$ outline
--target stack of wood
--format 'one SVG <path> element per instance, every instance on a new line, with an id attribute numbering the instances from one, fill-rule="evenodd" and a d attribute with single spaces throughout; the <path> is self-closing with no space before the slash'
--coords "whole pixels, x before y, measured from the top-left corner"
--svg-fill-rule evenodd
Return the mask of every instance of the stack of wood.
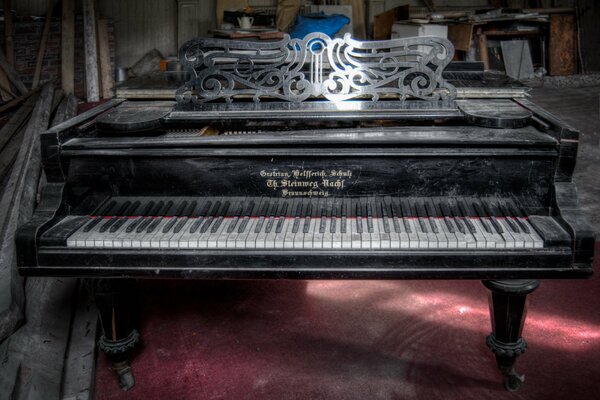
<path id="1" fill-rule="evenodd" d="M 0 397 L 20 399 L 58 399 L 62 394 L 78 398 L 87 398 L 93 372 L 94 345 L 96 322 L 95 311 L 77 279 L 21 278 L 16 267 L 15 230 L 30 218 L 46 184 L 45 177 L 41 168 L 40 133 L 75 116 L 77 107 L 77 99 L 72 95 L 65 95 L 61 89 L 55 90 L 52 83 L 47 83 L 39 89 L 30 92 L 22 105 L 9 119 L 0 132 L 0 210 L 0 268 Z M 77 340 L 69 343 L 70 331 Z M 70 372 L 67 378 L 62 372 Z"/>
<path id="2" fill-rule="evenodd" d="M 84 34 L 86 81 L 86 98 L 88 102 L 96 102 L 103 98 L 107 99 L 112 97 L 114 82 L 110 57 L 108 23 L 107 19 L 97 19 L 94 0 L 83 0 Z M 74 93 L 74 75 L 75 25 L 74 6 L 75 0 L 48 0 L 48 8 L 39 44 L 31 91 L 39 87 L 42 70 L 52 18 L 58 3 L 61 3 L 62 14 L 61 19 L 61 75 L 62 89 L 65 94 L 70 95 Z M 5 103 L 25 95 L 29 92 L 20 80 L 14 68 L 13 18 L 11 10 L 11 0 L 3 0 L 6 53 L 0 52 L 0 97 Z"/>

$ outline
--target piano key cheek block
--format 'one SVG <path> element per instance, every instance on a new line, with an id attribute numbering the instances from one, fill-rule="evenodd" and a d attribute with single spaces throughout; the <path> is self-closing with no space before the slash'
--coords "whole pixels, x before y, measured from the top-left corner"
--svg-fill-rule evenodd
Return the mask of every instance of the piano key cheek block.
<path id="1" fill-rule="evenodd" d="M 177 102 L 112 100 L 42 133 L 42 157 L 48 182 L 34 216 L 17 230 L 18 268 L 23 275 L 90 277 L 104 332 L 98 345 L 113 361 L 121 385 L 127 389 L 135 384 L 128 359 L 140 336 L 135 321 L 136 279 L 149 277 L 272 279 L 480 279 L 489 290 L 493 330 L 487 339 L 508 390 L 517 390 L 523 383 L 513 364 L 528 346 L 521 336 L 528 296 L 544 278 L 582 278 L 591 275 L 594 243 L 593 231 L 578 208 L 576 188 L 572 182 L 579 133 L 526 99 L 515 85 L 489 88 L 482 70 L 452 65 L 453 44 L 442 38 L 414 38 L 375 42 L 358 42 L 349 37 L 334 39 L 313 33 L 302 40 L 258 43 L 199 38 L 184 44 L 179 55 L 191 78 L 176 93 Z"/>

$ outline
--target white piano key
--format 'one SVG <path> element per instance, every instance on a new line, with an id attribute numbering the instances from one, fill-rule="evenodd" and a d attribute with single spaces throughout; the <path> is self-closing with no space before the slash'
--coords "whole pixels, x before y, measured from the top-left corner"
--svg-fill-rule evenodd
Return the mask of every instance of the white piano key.
<path id="1" fill-rule="evenodd" d="M 214 229 L 209 229 L 210 233 L 207 242 L 207 247 L 212 249 L 219 248 L 224 248 L 226 245 L 226 235 L 221 246 L 219 245 L 219 241 L 222 234 L 226 232 L 227 222 L 230 220 L 225 218 L 221 216 L 213 223 L 213 228 L 218 224 L 217 230 L 213 232 Z"/>
<path id="2" fill-rule="evenodd" d="M 191 234 L 190 230 L 193 226 L 197 225 L 200 220 L 200 217 L 189 217 L 187 223 L 182 229 L 183 232 L 179 238 L 178 243 L 178 247 L 182 249 L 193 248 L 197 248 L 197 231 Z"/>
<path id="3" fill-rule="evenodd" d="M 219 231 L 219 235 L 216 241 L 216 247 L 221 249 L 228 248 L 229 237 L 234 234 L 235 229 L 231 231 L 230 227 L 235 223 L 237 225 L 238 217 L 234 217 L 230 218 L 225 218 L 221 225 L 223 226 Z M 229 244 L 233 244 L 233 248 L 235 245 L 235 239 Z"/>
<path id="4" fill-rule="evenodd" d="M 452 224 L 454 224 L 455 230 L 454 234 L 457 240 L 457 249 L 464 249 L 469 248 L 468 244 L 467 233 L 467 229 L 463 222 L 460 218 L 450 218 Z M 459 226 L 465 230 L 465 233 L 461 232 Z M 471 236 L 471 240 L 475 240 L 472 238 Z"/>
<path id="5" fill-rule="evenodd" d="M 260 217 L 258 225 L 260 229 L 258 233 L 257 234 L 255 241 L 255 247 L 258 248 L 265 248 L 266 240 L 267 232 L 266 234 L 266 229 L 268 222 L 269 218 Z"/>
<path id="6" fill-rule="evenodd" d="M 323 239 L 324 233 L 321 233 L 321 226 L 322 222 L 326 224 L 326 219 L 322 219 L 321 217 L 316 217 L 318 218 L 314 218 L 314 222 L 313 241 L 312 239 L 313 244 L 313 248 L 323 248 Z"/>
<path id="7" fill-rule="evenodd" d="M 372 227 L 372 231 L 370 234 L 371 248 L 374 249 L 380 249 L 382 244 L 381 243 L 382 239 L 381 237 L 380 226 L 379 222 L 380 218 L 373 218 L 371 219 Z"/>
<path id="8" fill-rule="evenodd" d="M 331 232 L 332 218 L 327 218 L 326 221 L 325 227 L 325 231 L 323 234 L 322 247 L 325 248 L 329 249 L 333 248 L 333 235 L 335 235 Z M 336 220 L 335 228 L 337 229 L 337 223 L 338 221 Z"/>
<path id="9" fill-rule="evenodd" d="M 493 246 L 488 246 L 488 248 L 505 248 L 506 244 L 506 241 L 503 235 L 506 234 L 506 230 L 501 228 L 503 228 L 501 224 L 498 224 L 498 220 L 493 217 L 484 218 L 487 222 L 490 229 L 491 233 L 486 232 L 488 237 L 493 241 L 494 245 Z M 499 233 L 494 224 L 495 221 L 503 231 L 503 234 Z M 510 236 L 506 236 L 506 238 L 510 239 Z"/>
<path id="10" fill-rule="evenodd" d="M 308 232 L 304 232 L 303 248 L 307 249 L 305 248 L 311 249 L 315 247 L 314 238 L 316 228 L 318 231 L 318 223 L 317 218 L 311 218 L 310 221 L 309 228 Z"/>
<path id="11" fill-rule="evenodd" d="M 74 233 L 68 238 L 67 243 L 67 247 L 86 247 L 86 240 L 90 235 L 93 229 L 86 232 L 84 231 L 88 225 L 98 217 L 89 217 L 89 220 Z"/>
<path id="12" fill-rule="evenodd" d="M 380 247 L 384 249 L 391 249 L 391 232 L 394 230 L 390 223 L 392 219 L 388 218 L 377 218 L 377 223 L 379 230 L 379 237 Z M 386 232 L 386 222 L 387 224 L 387 232 Z"/>
<path id="13" fill-rule="evenodd" d="M 342 248 L 347 249 L 352 248 L 352 231 L 351 227 L 352 223 L 352 219 L 348 219 L 347 217 L 342 217 L 339 222 L 340 224 L 341 244 Z M 341 230 L 345 225 L 345 233 Z"/>
<path id="14" fill-rule="evenodd" d="M 401 221 L 403 225 L 406 223 L 410 229 L 410 231 L 406 229 L 406 225 L 402 227 L 406 230 L 408 236 L 409 241 L 409 248 L 419 248 L 420 246 L 420 242 L 419 244 L 420 239 L 415 226 L 415 219 L 410 217 L 406 218 L 402 218 Z"/>
<path id="15" fill-rule="evenodd" d="M 161 239 L 166 235 L 162 232 L 164 227 L 170 220 L 170 218 L 161 217 L 161 219 L 152 232 L 148 234 L 150 236 L 146 239 L 150 242 L 150 248 L 161 248 Z M 144 243 L 142 242 L 142 248 Z"/>
<path id="16" fill-rule="evenodd" d="M 416 232 L 418 240 L 418 248 L 429 248 L 430 242 L 428 235 L 423 231 L 420 223 L 418 218 L 412 218 L 408 220 L 411 225 L 412 230 L 413 228 L 413 232 Z"/>
<path id="17" fill-rule="evenodd" d="M 503 231 L 500 235 L 502 238 L 503 242 L 502 246 L 498 246 L 496 247 L 507 248 L 513 248 L 516 246 L 515 237 L 510 231 L 508 226 L 504 220 L 504 218 L 496 218 L 495 220 L 496 222 L 500 227 Z"/>
<path id="18" fill-rule="evenodd" d="M 449 224 L 455 232 L 456 228 L 450 218 L 446 219 L 445 218 L 441 218 L 436 220 L 436 222 L 440 231 L 445 235 L 447 242 L 447 248 L 454 249 L 458 248 L 458 243 L 457 238 L 455 233 L 451 232 L 447 225 Z"/>
<path id="19" fill-rule="evenodd" d="M 500 224 L 504 230 L 505 234 L 510 236 L 514 241 L 514 247 L 520 249 L 522 249 L 526 247 L 526 241 L 522 234 L 517 232 L 513 232 L 512 228 L 509 225 L 505 218 L 499 218 L 501 219 L 497 219 L 497 220 Z"/>
<path id="20" fill-rule="evenodd" d="M 237 235 L 235 244 L 235 248 L 241 249 L 246 248 L 246 240 L 250 232 L 250 227 L 252 224 L 253 219 L 247 216 L 241 219 L 237 228 L 236 227 Z"/>
<path id="21" fill-rule="evenodd" d="M 393 249 L 408 248 L 409 244 L 408 236 L 404 232 L 405 238 L 402 235 L 404 231 L 401 225 L 402 222 L 396 217 L 392 218 L 389 218 L 390 226 L 390 247 Z"/>
<path id="22" fill-rule="evenodd" d="M 184 223 L 181 227 L 179 231 L 173 234 L 169 239 L 168 247 L 173 249 L 174 248 L 181 248 L 181 244 L 186 233 L 189 233 L 189 230 L 194 220 L 190 218 L 186 217 L 181 217 L 181 220 L 176 223 L 174 229 L 180 224 L 180 221 L 184 221 Z M 188 245 L 186 248 L 190 246 Z"/>
<path id="23" fill-rule="evenodd" d="M 543 248 L 544 246 L 544 242 L 542 238 L 537 232 L 535 229 L 529 222 L 526 218 L 519 218 L 523 224 L 524 225 L 529 229 L 529 233 L 528 233 L 531 237 L 534 243 L 534 248 Z"/>
<path id="24" fill-rule="evenodd" d="M 336 217 L 335 222 L 335 230 L 333 234 L 332 235 L 332 248 L 335 249 L 341 249 L 343 246 L 343 235 L 341 231 L 342 223 L 342 219 Z"/>
<path id="25" fill-rule="evenodd" d="M 294 240 L 295 234 L 293 231 L 294 222 L 296 221 L 296 218 L 286 218 L 285 222 L 284 223 L 284 229 L 283 231 L 285 234 L 283 246 L 284 248 L 289 249 L 294 248 Z"/>
<path id="26" fill-rule="evenodd" d="M 431 224 L 435 225 L 437 229 L 437 233 L 435 233 L 437 242 L 437 248 L 444 249 L 449 248 L 449 240 L 447 235 L 445 231 L 442 227 L 445 223 L 441 218 L 430 217 Z"/>
<path id="27" fill-rule="evenodd" d="M 251 218 L 246 229 L 248 232 L 245 239 L 245 248 L 249 248 L 253 249 L 256 248 L 256 240 L 258 235 L 259 234 L 255 232 L 256 227 L 259 223 L 259 218 Z"/>
<path id="28" fill-rule="evenodd" d="M 230 219 L 227 225 L 226 229 L 219 239 L 219 243 L 223 243 L 226 248 L 231 249 L 236 248 L 236 244 L 239 233 L 238 232 L 239 227 L 241 224 L 242 218 L 238 217 L 235 217 Z M 223 236 L 226 235 L 226 238 Z"/>
<path id="29" fill-rule="evenodd" d="M 479 222 L 479 218 L 466 217 L 471 223 L 475 228 L 475 232 L 471 232 L 472 235 L 475 239 L 476 247 L 479 248 L 487 248 L 487 241 L 485 237 L 482 232 L 483 228 Z M 466 232 L 469 232 L 468 228 Z"/>
<path id="30" fill-rule="evenodd" d="M 294 238 L 294 248 L 297 249 L 302 249 L 304 246 L 304 225 L 307 219 L 303 218 L 296 218 L 297 223 L 297 229 Z"/>
<path id="31" fill-rule="evenodd" d="M 351 247 L 354 249 L 358 249 L 362 248 L 362 239 L 361 235 L 358 231 L 357 224 L 357 218 L 347 219 L 347 229 L 350 230 L 351 234 Z"/>
<path id="32" fill-rule="evenodd" d="M 361 239 L 361 248 L 364 249 L 370 249 L 371 247 L 371 235 L 369 232 L 368 228 L 367 217 L 363 217 L 359 220 L 362 226 L 362 232 L 360 233 Z"/>
<path id="33" fill-rule="evenodd" d="M 211 228 L 217 219 L 218 218 L 212 217 L 208 217 L 202 222 L 201 227 L 196 233 L 197 237 L 197 248 L 204 249 L 208 248 L 208 241 L 211 236 Z"/>
<path id="34" fill-rule="evenodd" d="M 273 244 L 273 248 L 281 249 L 285 248 L 285 242 L 287 231 L 288 226 L 291 220 L 288 218 L 283 217 L 285 216 L 280 216 L 277 220 L 273 228 L 273 232 L 275 232 L 274 240 Z M 279 233 L 277 233 L 277 227 L 281 220 L 281 224 L 282 222 L 281 228 Z"/>
<path id="35" fill-rule="evenodd" d="M 275 243 L 278 237 L 281 236 L 281 243 L 283 239 L 283 233 L 277 233 L 277 226 L 280 220 L 280 217 L 274 217 L 272 223 L 270 227 L 270 232 L 267 233 L 267 236 L 265 240 L 265 247 L 270 249 L 275 248 L 281 248 L 284 246 L 277 247 Z"/>
<path id="36" fill-rule="evenodd" d="M 517 236 L 523 241 L 524 247 L 529 249 L 534 248 L 535 245 L 532 236 L 526 233 L 519 224 L 516 220 L 516 218 L 511 217 L 507 217 L 504 219 L 505 225 L 509 226 L 507 219 L 511 220 L 513 226 L 515 226 L 518 231 L 518 233 L 513 233 L 515 232 L 510 231 L 513 236 L 519 235 Z"/>
<path id="37" fill-rule="evenodd" d="M 429 244 L 429 248 L 439 248 L 438 238 L 437 234 L 433 231 L 431 224 L 429 221 L 429 218 L 422 218 L 424 224 L 427 229 L 426 236 L 427 234 L 427 239 Z"/>

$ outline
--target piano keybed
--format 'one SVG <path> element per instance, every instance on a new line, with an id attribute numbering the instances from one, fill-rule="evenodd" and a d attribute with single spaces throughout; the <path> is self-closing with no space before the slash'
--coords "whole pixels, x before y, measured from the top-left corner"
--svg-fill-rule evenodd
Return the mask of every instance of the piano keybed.
<path id="1" fill-rule="evenodd" d="M 516 201 L 509 198 L 403 198 L 385 197 L 305 199 L 287 199 L 264 197 L 205 197 L 201 198 L 117 197 L 109 199 L 92 215 L 67 217 L 41 237 L 67 233 L 66 246 L 74 248 L 160 249 L 364 249 L 532 249 L 544 247 L 544 241 Z"/>

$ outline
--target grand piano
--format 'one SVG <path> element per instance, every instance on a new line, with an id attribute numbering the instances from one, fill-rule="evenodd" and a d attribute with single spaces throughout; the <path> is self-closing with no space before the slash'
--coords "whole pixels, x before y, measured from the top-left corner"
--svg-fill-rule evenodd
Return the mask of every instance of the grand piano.
<path id="1" fill-rule="evenodd" d="M 139 278 L 252 279 L 479 279 L 491 291 L 490 306 L 493 330 L 487 339 L 508 390 L 517 390 L 523 382 L 513 365 L 528 345 L 521 336 L 528 294 L 537 289 L 540 279 L 587 277 L 591 275 L 595 235 L 578 207 L 576 187 L 572 181 L 580 133 L 514 91 L 485 86 L 481 72 L 445 70 L 453 56 L 453 45 L 445 39 L 428 37 L 366 42 L 314 33 L 301 40 L 287 37 L 277 42 L 250 42 L 195 38 L 180 49 L 180 59 L 190 77 L 176 92 L 176 101 L 128 101 L 116 98 L 42 134 L 43 165 L 48 182 L 33 218 L 17 230 L 18 267 L 27 276 L 74 276 L 88 278 L 96 297 L 103 333 L 98 346 L 110 357 L 124 389 L 135 383 L 127 360 L 140 337 L 136 324 L 135 287 Z M 474 90 L 463 85 L 471 79 Z"/>

